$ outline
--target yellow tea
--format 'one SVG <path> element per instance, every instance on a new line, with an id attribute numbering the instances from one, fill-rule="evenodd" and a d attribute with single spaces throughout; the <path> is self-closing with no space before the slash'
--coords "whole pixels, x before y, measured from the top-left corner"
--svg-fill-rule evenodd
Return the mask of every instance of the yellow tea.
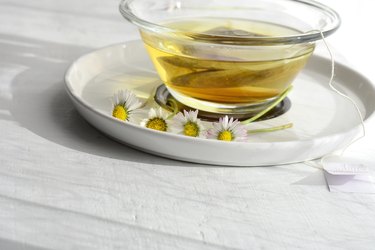
<path id="1" fill-rule="evenodd" d="M 150 32 L 141 33 L 147 49 L 161 79 L 172 92 L 188 97 L 210 102 L 230 104 L 253 103 L 263 102 L 280 94 L 290 85 L 298 73 L 304 66 L 315 48 L 313 44 L 276 45 L 270 46 L 241 44 L 242 37 L 269 37 L 293 35 L 300 33 L 296 30 L 273 24 L 242 20 L 231 20 L 208 18 L 202 18 L 191 21 L 179 21 L 166 23 L 162 25 L 180 31 L 171 35 L 166 31 L 165 36 L 155 35 Z"/>

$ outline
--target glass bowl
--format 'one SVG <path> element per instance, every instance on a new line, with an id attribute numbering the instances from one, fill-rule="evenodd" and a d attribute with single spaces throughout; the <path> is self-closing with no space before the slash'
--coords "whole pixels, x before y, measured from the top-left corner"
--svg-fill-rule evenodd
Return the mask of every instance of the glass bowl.
<path id="1" fill-rule="evenodd" d="M 245 114 L 263 108 L 287 89 L 304 66 L 314 50 L 315 42 L 333 33 L 340 25 L 339 15 L 329 7 L 311 0 L 197 0 L 121 0 L 120 11 L 125 18 L 139 27 L 142 39 L 153 63 L 162 81 L 175 99 L 190 107 L 209 112 L 231 114 Z"/>

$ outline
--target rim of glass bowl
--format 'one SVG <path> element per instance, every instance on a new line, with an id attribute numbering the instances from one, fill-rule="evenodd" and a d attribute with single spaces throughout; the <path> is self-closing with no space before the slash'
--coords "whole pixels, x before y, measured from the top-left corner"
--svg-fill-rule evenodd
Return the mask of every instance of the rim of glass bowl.
<path id="1" fill-rule="evenodd" d="M 195 40 L 202 42 L 208 42 L 235 45 L 275 45 L 296 44 L 312 42 L 322 39 L 322 34 L 326 37 L 335 32 L 341 26 L 341 20 L 339 14 L 331 8 L 319 2 L 312 0 L 285 0 L 288 2 L 294 2 L 317 8 L 328 16 L 330 16 L 332 21 L 326 25 L 325 29 L 321 30 L 311 30 L 311 31 L 294 35 L 285 36 L 263 37 L 246 36 L 236 37 L 230 37 L 226 36 L 221 39 L 216 35 L 215 36 L 207 34 L 194 33 L 190 33 L 189 37 L 194 37 Z M 119 7 L 120 12 L 125 19 L 138 26 L 145 29 L 157 32 L 182 33 L 182 31 L 144 20 L 133 13 L 129 5 L 133 2 L 138 0 L 121 0 Z M 186 37 L 186 32 L 183 33 Z"/>

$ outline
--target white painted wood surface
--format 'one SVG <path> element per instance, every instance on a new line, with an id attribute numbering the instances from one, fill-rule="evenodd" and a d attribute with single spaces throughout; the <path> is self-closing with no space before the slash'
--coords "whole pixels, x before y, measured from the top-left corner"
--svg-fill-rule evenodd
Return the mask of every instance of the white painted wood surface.
<path id="1" fill-rule="evenodd" d="M 139 152 L 110 140 L 86 123 L 74 109 L 63 87 L 63 76 L 70 63 L 82 54 L 98 47 L 139 38 L 136 28 L 124 21 L 117 10 L 118 1 L 112 0 L 51 1 L 46 0 L 12 1 L 0 0 L 0 245 L 1 249 L 233 249 L 375 249 L 375 195 L 361 194 L 340 194 L 328 192 L 322 171 L 302 163 L 275 167 L 232 168 L 192 164 L 165 159 Z M 339 58 L 366 75 L 375 83 L 373 42 L 375 37 L 373 31 L 375 2 L 368 0 L 346 1 L 332 0 L 321 1 L 339 10 L 344 22 L 339 31 L 328 39 Z M 367 124 L 368 136 L 351 147 L 346 154 L 374 164 L 375 138 L 374 120 Z M 317 53 L 327 53 L 321 47 Z"/>

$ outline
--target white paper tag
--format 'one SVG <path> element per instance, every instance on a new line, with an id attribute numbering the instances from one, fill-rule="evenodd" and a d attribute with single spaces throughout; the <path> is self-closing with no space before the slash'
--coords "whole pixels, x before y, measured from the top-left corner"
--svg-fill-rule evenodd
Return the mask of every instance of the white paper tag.
<path id="1" fill-rule="evenodd" d="M 323 164 L 324 172 L 327 183 L 331 192 L 359 193 L 375 193 L 375 185 L 372 176 L 370 175 L 368 167 L 361 163 L 357 163 L 355 159 L 337 156 L 332 156 L 324 159 Z"/>
<path id="2" fill-rule="evenodd" d="M 371 176 L 369 175 L 362 174 L 358 175 L 333 175 L 325 171 L 324 170 L 326 180 L 327 180 L 328 185 L 331 192 L 357 193 L 375 193 L 375 186 Z"/>
<path id="3" fill-rule="evenodd" d="M 323 166 L 326 171 L 333 175 L 353 175 L 362 174 L 366 174 L 370 173 L 368 167 L 360 163 L 359 163 L 348 161 L 348 159 L 336 157 L 332 160 L 333 157 L 324 161 Z"/>

